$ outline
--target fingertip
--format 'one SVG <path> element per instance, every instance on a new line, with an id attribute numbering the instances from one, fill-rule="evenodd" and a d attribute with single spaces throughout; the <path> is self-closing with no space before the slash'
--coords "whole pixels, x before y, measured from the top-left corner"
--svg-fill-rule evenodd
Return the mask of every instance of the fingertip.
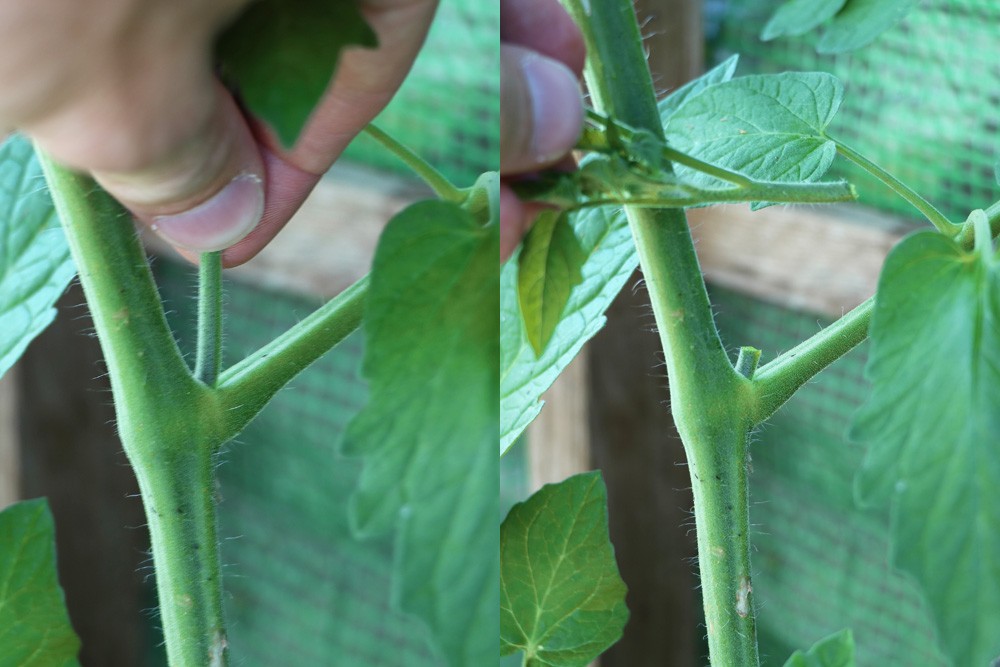
<path id="1" fill-rule="evenodd" d="M 528 172 L 557 163 L 573 149 L 582 129 L 584 112 L 580 87 L 575 75 L 562 63 L 530 50 L 515 46 L 501 46 L 501 127 L 500 138 L 501 160 L 501 173 L 507 174 Z"/>
<path id="2" fill-rule="evenodd" d="M 299 168 L 287 160 L 266 148 L 261 148 L 261 154 L 266 177 L 264 183 L 264 206 L 259 223 L 242 239 L 222 252 L 223 267 L 230 268 L 246 263 L 262 251 L 284 227 L 304 202 L 321 177 Z"/>

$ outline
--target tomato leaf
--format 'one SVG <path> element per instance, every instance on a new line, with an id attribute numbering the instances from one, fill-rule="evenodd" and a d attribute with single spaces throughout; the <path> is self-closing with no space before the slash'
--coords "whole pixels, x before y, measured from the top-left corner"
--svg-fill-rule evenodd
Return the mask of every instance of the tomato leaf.
<path id="1" fill-rule="evenodd" d="M 1000 479 L 1000 273 L 991 248 L 967 252 L 950 239 L 931 231 L 906 237 L 890 254 L 882 271 L 870 331 L 873 346 L 865 373 L 872 383 L 872 393 L 855 418 L 851 435 L 869 447 L 855 482 L 860 503 L 890 509 L 891 562 L 914 577 L 923 590 L 935 618 L 943 647 L 957 665 L 989 665 L 1000 653 L 1000 504 L 995 498 Z"/>
<path id="2" fill-rule="evenodd" d="M 804 34 L 815 28 L 832 17 L 844 7 L 846 0 L 790 0 L 779 7 L 764 27 L 760 36 L 761 40 L 768 41 L 783 36 L 796 36 Z"/>
<path id="3" fill-rule="evenodd" d="M 835 76 L 818 72 L 787 72 L 779 74 L 745 76 L 711 86 L 688 98 L 667 121 L 664 129 L 669 143 L 705 161 L 723 166 L 759 180 L 775 182 L 813 182 L 825 175 L 836 155 L 836 146 L 824 133 L 843 99 L 843 86 Z M 722 187 L 722 181 L 679 165 L 676 170 L 679 176 L 703 187 Z"/>
<path id="4" fill-rule="evenodd" d="M 548 388 L 584 345 L 605 323 L 604 313 L 638 263 L 632 237 L 622 208 L 601 207 L 573 213 L 569 219 L 586 260 L 581 265 L 581 281 L 572 288 L 550 340 L 540 356 L 536 356 L 528 340 L 517 296 L 519 250 L 503 266 L 501 272 L 500 335 L 500 450 L 501 456 L 543 408 L 539 397 Z"/>
<path id="5" fill-rule="evenodd" d="M 731 80 L 735 72 L 739 58 L 738 54 L 734 54 L 718 65 L 697 78 L 681 86 L 659 101 L 658 108 L 662 124 L 666 124 L 668 120 L 685 101 L 692 96 L 711 86 Z"/>
<path id="6" fill-rule="evenodd" d="M 804 34 L 821 25 L 825 25 L 824 31 L 816 46 L 817 52 L 831 54 L 842 53 L 863 47 L 894 26 L 914 7 L 918 4 L 920 0 L 789 0 L 779 7 L 762 31 L 761 39 L 766 41 L 783 36 L 796 36 Z"/>
<path id="7" fill-rule="evenodd" d="M 497 224 L 481 225 L 467 212 L 450 202 L 426 201 L 411 206 L 393 218 L 381 236 L 374 261 L 364 326 L 366 341 L 362 372 L 370 384 L 370 401 L 350 423 L 341 449 L 345 454 L 364 458 L 363 472 L 349 509 L 354 532 L 364 537 L 396 529 L 394 597 L 400 608 L 426 621 L 436 645 L 451 665 L 484 665 L 495 659 L 499 601 L 498 583 L 498 460 L 495 454 L 498 418 L 499 240 Z"/>
<path id="8" fill-rule="evenodd" d="M 46 499 L 35 499 L 14 504 L 0 512 L 0 664 L 22 667 L 69 667 L 78 665 L 77 655 L 81 644 L 70 624 L 62 590 L 57 581 L 54 526 Z"/>
<path id="9" fill-rule="evenodd" d="M 582 279 L 580 269 L 586 257 L 565 212 L 545 210 L 538 217 L 524 241 L 518 260 L 518 295 L 527 337 L 536 354 L 540 356 L 553 333 L 572 290 Z"/>
<path id="10" fill-rule="evenodd" d="M 914 7 L 918 4 L 920 0 L 848 0 L 841 11 L 831 19 L 817 45 L 817 52 L 830 54 L 847 52 L 864 46 L 895 25 Z"/>
<path id="11" fill-rule="evenodd" d="M 0 146 L 0 377 L 20 358 L 29 343 L 54 320 L 56 313 L 54 305 L 76 273 L 69 249 L 45 184 L 44 178 L 30 142 L 22 137 L 14 136 Z"/>
<path id="12" fill-rule="evenodd" d="M 855 667 L 855 647 L 853 635 L 851 629 L 845 629 L 827 637 L 814 644 L 807 653 L 796 651 L 786 662 L 784 667 Z"/>
<path id="13" fill-rule="evenodd" d="M 512 507 L 501 527 L 501 656 L 523 651 L 527 666 L 583 667 L 620 638 L 629 613 L 625 603 L 626 586 L 619 575 L 608 533 L 606 490 L 600 473 L 595 471 L 574 476 L 560 483 L 545 486 L 526 501 Z"/>
<path id="14" fill-rule="evenodd" d="M 236 88 L 250 111 L 272 127 L 285 147 L 291 147 L 332 78 L 342 49 L 349 45 L 372 47 L 376 46 L 376 36 L 361 15 L 356 0 L 258 0 L 249 4 L 243 14 L 220 36 L 215 48 L 223 79 Z"/>

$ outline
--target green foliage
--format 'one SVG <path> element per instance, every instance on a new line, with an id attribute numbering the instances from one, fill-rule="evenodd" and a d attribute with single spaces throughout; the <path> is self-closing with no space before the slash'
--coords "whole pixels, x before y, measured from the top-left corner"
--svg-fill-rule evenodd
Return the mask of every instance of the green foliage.
<path id="1" fill-rule="evenodd" d="M 1000 386 L 1000 272 L 988 240 L 977 239 L 978 249 L 969 253 L 944 235 L 924 231 L 909 237 L 892 251 L 882 271 L 870 332 L 872 347 L 866 373 L 873 383 L 871 396 L 855 419 L 852 435 L 869 447 L 855 483 L 861 502 L 891 510 L 892 562 L 919 582 L 934 614 L 943 646 L 956 665 L 986 665 L 1000 654 L 1000 507 L 995 493 L 1000 484 L 1000 410 L 996 409 Z M 988 229 L 981 211 L 980 228 Z"/>
<path id="2" fill-rule="evenodd" d="M 249 4 L 246 10 L 220 37 L 217 46 L 217 55 L 224 78 L 237 89 L 248 108 L 272 127 L 285 147 L 291 147 L 331 79 L 342 50 L 347 45 L 376 46 L 376 37 L 359 12 L 356 0 L 259 0 Z"/>
<path id="3" fill-rule="evenodd" d="M 484 528 L 495 522 L 498 511 L 498 461 L 494 448 L 497 437 L 498 385 L 499 236 L 497 224 L 484 226 L 461 208 L 449 202 L 425 201 L 411 206 L 392 219 L 381 237 L 374 261 L 364 326 L 366 343 L 363 372 L 371 387 L 370 401 L 349 425 L 342 451 L 366 461 L 350 510 L 353 527 L 362 536 L 396 529 L 395 598 L 401 608 L 425 620 L 448 663 L 458 666 L 486 664 L 495 657 L 498 616 L 498 533 Z"/>
<path id="4" fill-rule="evenodd" d="M 582 278 L 580 269 L 586 257 L 575 234 L 567 213 L 546 209 L 538 217 L 524 241 L 518 260 L 518 289 L 519 303 L 525 323 L 525 333 L 536 355 L 540 356 L 554 331 L 573 287 L 579 284 Z"/>
<path id="5" fill-rule="evenodd" d="M 658 110 L 661 120 L 661 124 L 665 125 L 669 119 L 687 99 L 711 86 L 731 80 L 735 72 L 739 58 L 738 54 L 734 54 L 721 63 L 697 78 L 681 86 L 659 101 Z"/>
<path id="6" fill-rule="evenodd" d="M 42 176 L 42 172 L 29 141 L 15 135 L 0 146 L 0 377 L 14 364 L 31 341 L 52 322 L 56 314 L 54 305 L 76 272 L 67 244 Z"/>
<path id="7" fill-rule="evenodd" d="M 545 486 L 526 501 L 513 507 L 501 527 L 501 656 L 523 650 L 527 666 L 584 667 L 619 638 L 628 616 L 624 600 L 626 588 L 619 575 L 608 533 L 606 489 L 598 471 L 573 476 L 560 483 Z"/>
<path id="8" fill-rule="evenodd" d="M 855 649 L 853 634 L 850 629 L 845 629 L 827 637 L 814 644 L 807 653 L 797 651 L 785 662 L 785 667 L 854 667 L 855 663 L 854 653 Z"/>
<path id="9" fill-rule="evenodd" d="M 770 181 L 814 182 L 826 173 L 836 155 L 836 145 L 824 133 L 839 107 L 843 96 L 843 86 L 835 76 L 818 72 L 787 72 L 778 74 L 741 77 L 709 87 L 687 99 L 668 120 L 664 128 L 668 141 L 679 149 L 701 159 L 742 173 L 752 178 Z M 720 184 L 716 178 L 680 166 L 677 171 L 690 181 L 708 186 Z"/>
<path id="10" fill-rule="evenodd" d="M 768 40 L 785 35 L 793 36 L 803 34 L 826 22 L 825 29 L 816 46 L 817 52 L 830 54 L 841 53 L 857 49 L 869 44 L 881 34 L 899 22 L 920 0 L 790 0 L 779 8 L 762 31 L 761 39 Z"/>
<path id="11" fill-rule="evenodd" d="M 70 624 L 56 573 L 54 523 L 44 498 L 17 503 L 0 512 L 0 665 L 24 667 L 71 667 L 79 664 L 76 657 L 81 645 Z"/>
<path id="12" fill-rule="evenodd" d="M 541 410 L 543 404 L 538 399 L 576 355 L 585 343 L 603 327 L 605 320 L 604 313 L 637 265 L 634 243 L 623 212 L 620 208 L 600 207 L 574 213 L 568 218 L 586 259 L 581 266 L 581 282 L 572 288 L 549 343 L 540 356 L 536 356 L 525 331 L 517 294 L 519 260 L 516 254 L 501 268 L 500 339 L 500 454 L 504 453 Z"/>
<path id="13" fill-rule="evenodd" d="M 783 36 L 796 36 L 801 35 L 815 28 L 835 15 L 845 4 L 847 0 L 790 0 L 779 7 L 763 29 L 760 38 L 765 41 L 771 40 Z"/>

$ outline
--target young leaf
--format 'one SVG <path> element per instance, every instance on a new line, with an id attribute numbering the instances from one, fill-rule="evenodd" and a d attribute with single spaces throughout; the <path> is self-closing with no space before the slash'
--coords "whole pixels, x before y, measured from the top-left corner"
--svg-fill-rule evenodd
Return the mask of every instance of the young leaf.
<path id="1" fill-rule="evenodd" d="M 456 666 L 488 664 L 495 659 L 499 601 L 498 583 L 498 533 L 494 527 L 498 510 L 498 460 L 495 454 L 498 421 L 499 239 L 496 224 L 482 226 L 456 203 L 429 201 L 414 204 L 393 218 L 381 237 L 374 261 L 364 326 L 367 341 L 362 371 L 370 384 L 370 401 L 349 425 L 341 451 L 366 460 L 350 509 L 352 525 L 361 537 L 396 529 L 394 597 L 400 608 L 424 619 L 447 662 Z"/>
<path id="2" fill-rule="evenodd" d="M 54 305 L 75 274 L 75 268 L 41 171 L 30 142 L 15 135 L 0 146 L 0 377 L 14 364 L 30 342 L 52 322 L 56 314 Z"/>
<path id="3" fill-rule="evenodd" d="M 526 238 L 518 258 L 518 297 L 528 339 L 536 354 L 540 356 L 555 329 L 572 290 L 583 279 L 579 270 L 586 258 L 566 213 L 548 209 L 541 213 Z"/>
<path id="4" fill-rule="evenodd" d="M 595 471 L 574 476 L 560 483 L 547 485 L 529 498 L 511 509 L 500 529 L 501 551 L 501 656 L 523 650 L 527 667 L 584 667 L 619 638 L 629 614 L 624 602 L 626 587 L 619 575 L 608 533 L 606 490 L 600 473 Z"/>
<path id="5" fill-rule="evenodd" d="M 758 180 L 777 182 L 815 182 L 827 172 L 836 154 L 836 146 L 824 133 L 839 107 L 843 96 L 843 86 L 835 76 L 818 72 L 787 72 L 779 74 L 745 76 L 712 86 L 688 98 L 669 119 L 664 129 L 670 144 L 705 161 L 738 171 Z M 678 165 L 678 174 L 694 183 L 705 187 L 720 186 L 718 180 Z"/>
<path id="6" fill-rule="evenodd" d="M 690 97 L 711 86 L 731 80 L 735 72 L 739 58 L 738 54 L 734 54 L 718 65 L 697 78 L 681 86 L 659 101 L 658 108 L 662 124 L 666 124 L 670 116 Z"/>
<path id="7" fill-rule="evenodd" d="M 244 12 L 218 39 L 216 53 L 224 79 L 236 87 L 247 107 L 272 127 L 285 147 L 291 147 L 331 79 L 342 49 L 349 45 L 375 47 L 376 36 L 364 20 L 355 0 L 259 0 L 249 4 Z"/>
<path id="8" fill-rule="evenodd" d="M 556 326 L 549 343 L 540 356 L 536 356 L 528 341 L 517 297 L 518 261 L 515 255 L 501 269 L 500 339 L 500 455 L 504 453 L 541 410 L 540 397 L 585 344 L 605 323 L 604 313 L 638 263 L 630 231 L 622 209 L 614 207 L 600 207 L 574 213 L 569 218 L 586 259 L 581 268 L 581 281 L 571 291 L 562 312 L 563 316 Z"/>
<path id="9" fill-rule="evenodd" d="M 760 38 L 767 41 L 783 36 L 796 36 L 801 35 L 815 28 L 835 15 L 845 4 L 846 0 L 789 0 L 779 7 L 763 29 Z"/>
<path id="10" fill-rule="evenodd" d="M 78 665 L 77 656 L 81 644 L 70 624 L 56 573 L 54 523 L 45 498 L 16 503 L 0 512 L 0 665 L 16 665 L 20 667 L 69 667 Z"/>
<path id="11" fill-rule="evenodd" d="M 995 492 L 1000 486 L 1000 270 L 989 247 L 968 253 L 948 237 L 926 231 L 906 238 L 890 254 L 882 271 L 870 331 L 872 346 L 866 373 L 873 385 L 870 397 L 855 418 L 851 435 L 869 447 L 855 484 L 860 502 L 891 509 L 892 563 L 915 578 L 923 590 L 936 619 L 941 643 L 956 665 L 989 665 L 1000 653 L 1000 511 Z"/>
<path id="12" fill-rule="evenodd" d="M 786 662 L 784 667 L 854 667 L 855 663 L 854 653 L 855 649 L 853 634 L 850 629 L 845 629 L 827 637 L 814 644 L 808 652 L 796 651 Z"/>
<path id="13" fill-rule="evenodd" d="M 920 0 L 848 0 L 843 8 L 828 24 L 816 47 L 818 52 L 831 54 L 847 52 L 865 46 L 885 31 L 897 24 L 910 10 L 918 4 Z"/>

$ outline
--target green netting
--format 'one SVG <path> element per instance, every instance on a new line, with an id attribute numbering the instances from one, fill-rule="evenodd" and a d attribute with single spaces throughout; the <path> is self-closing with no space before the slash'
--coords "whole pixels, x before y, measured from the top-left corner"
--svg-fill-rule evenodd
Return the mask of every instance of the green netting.
<path id="1" fill-rule="evenodd" d="M 371 667 L 427 667 L 440 664 L 428 650 L 422 627 L 414 620 L 390 610 L 391 545 L 388 540 L 357 542 L 350 536 L 345 506 L 358 478 L 359 464 L 339 457 L 334 450 L 345 425 L 364 400 L 365 387 L 357 372 L 361 355 L 361 338 L 354 335 L 300 375 L 277 397 L 225 453 L 218 471 L 222 501 L 219 508 L 229 638 L 233 665 L 363 665 Z M 226 363 L 232 363 L 259 348 L 316 308 L 317 302 L 226 282 Z M 195 327 L 194 269 L 169 262 L 155 264 L 158 281 L 183 350 L 192 350 Z"/>
<path id="2" fill-rule="evenodd" d="M 866 344 L 823 372 L 815 381 L 808 384 L 763 427 L 752 443 L 751 510 L 754 578 L 761 646 L 765 665 L 781 665 L 793 651 L 845 627 L 853 628 L 858 646 L 858 667 L 936 666 L 946 664 L 934 649 L 933 624 L 915 587 L 902 575 L 894 572 L 887 563 L 887 515 L 857 510 L 852 495 L 853 476 L 861 461 L 863 448 L 845 437 L 846 428 L 868 389 L 861 375 L 867 352 Z M 751 344 L 764 348 L 763 363 L 802 340 L 830 322 L 760 302 L 718 287 L 711 291 L 723 337 L 731 344 Z"/>
<path id="3" fill-rule="evenodd" d="M 375 122 L 433 164 L 458 185 L 469 185 L 485 170 L 499 168 L 499 3 L 479 0 L 443 0 L 425 46 L 400 92 Z M 361 137 L 345 152 L 348 157 L 374 166 L 406 171 L 398 161 L 366 137 Z"/>
<path id="4" fill-rule="evenodd" d="M 729 0 L 722 15 L 711 16 L 710 59 L 720 59 L 734 52 L 741 55 L 739 74 L 791 70 L 820 70 L 836 74 L 846 85 L 845 102 L 830 128 L 830 134 L 874 160 L 927 198 L 949 216 L 960 222 L 972 208 L 985 207 L 1000 195 L 994 176 L 994 165 L 1000 152 L 997 111 L 1000 106 L 1000 51 L 996 39 L 1000 21 L 1000 3 L 983 0 L 933 0 L 922 3 L 899 24 L 867 47 L 843 56 L 822 56 L 815 52 L 816 31 L 800 38 L 784 38 L 765 43 L 757 39 L 761 28 L 780 1 L 776 0 Z M 858 169 L 838 159 L 833 170 L 858 185 L 863 203 L 910 216 L 916 215 L 911 207 Z"/>

